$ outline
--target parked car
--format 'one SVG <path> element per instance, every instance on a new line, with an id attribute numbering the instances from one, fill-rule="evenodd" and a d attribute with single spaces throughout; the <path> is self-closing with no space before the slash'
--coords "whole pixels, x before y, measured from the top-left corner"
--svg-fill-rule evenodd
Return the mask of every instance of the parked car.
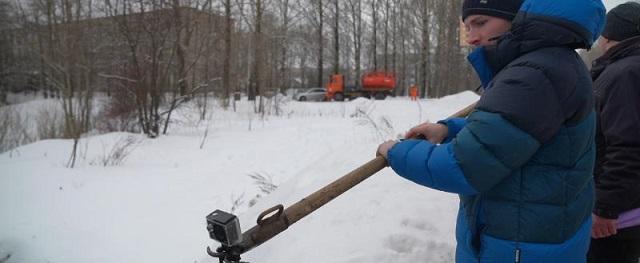
<path id="1" fill-rule="evenodd" d="M 303 92 L 296 94 L 293 98 L 298 101 L 324 101 L 325 99 L 326 93 L 326 89 L 322 88 L 312 88 Z"/>

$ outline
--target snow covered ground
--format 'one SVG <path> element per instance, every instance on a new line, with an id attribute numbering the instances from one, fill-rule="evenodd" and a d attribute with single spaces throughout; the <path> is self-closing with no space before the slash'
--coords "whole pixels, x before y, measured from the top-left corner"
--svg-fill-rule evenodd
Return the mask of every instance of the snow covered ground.
<path id="1" fill-rule="evenodd" d="M 286 102 L 280 116 L 256 116 L 247 101 L 241 101 L 236 112 L 215 108 L 211 119 L 199 122 L 196 108 L 181 108 L 168 135 L 152 140 L 138 134 L 114 133 L 89 137 L 81 141 L 77 168 L 65 168 L 73 142 L 67 140 L 48 140 L 40 141 L 0 154 L 0 261 L 10 254 L 6 263 L 21 262 L 218 262 L 205 254 L 205 247 L 218 245 L 208 238 L 204 216 L 216 209 L 231 211 L 239 216 L 243 230 L 253 227 L 258 214 L 279 203 L 286 207 L 374 158 L 377 145 L 387 139 L 396 138 L 414 125 L 427 120 L 436 121 L 453 113 L 478 99 L 474 93 L 466 92 L 436 100 L 411 101 L 406 98 L 392 98 L 382 101 L 360 99 L 349 102 Z M 324 262 L 453 262 L 455 217 L 458 202 L 456 196 L 421 187 L 401 178 L 386 168 L 297 223 L 275 238 L 243 255 L 243 260 L 255 263 L 266 262 Z M 114 146 L 127 141 L 132 143 L 128 157 L 119 165 L 103 166 Z M 277 186 L 276 190 L 265 196 L 252 176 L 262 176 Z"/>

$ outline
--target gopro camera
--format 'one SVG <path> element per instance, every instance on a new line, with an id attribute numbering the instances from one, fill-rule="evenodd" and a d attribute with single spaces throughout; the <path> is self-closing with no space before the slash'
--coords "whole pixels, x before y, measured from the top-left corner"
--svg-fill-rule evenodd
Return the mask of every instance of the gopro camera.
<path id="1" fill-rule="evenodd" d="M 234 215 L 220 210 L 216 210 L 208 215 L 206 218 L 207 224 L 207 229 L 209 233 L 210 238 L 215 240 L 226 246 L 230 247 L 236 245 L 242 241 L 242 234 L 241 232 L 238 218 Z"/>

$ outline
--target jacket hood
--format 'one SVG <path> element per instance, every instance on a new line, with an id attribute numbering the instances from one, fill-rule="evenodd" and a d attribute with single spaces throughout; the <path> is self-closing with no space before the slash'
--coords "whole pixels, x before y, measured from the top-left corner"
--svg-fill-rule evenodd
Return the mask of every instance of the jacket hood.
<path id="1" fill-rule="evenodd" d="M 521 27 L 530 27 L 532 22 L 534 25 L 541 24 L 552 25 L 568 31 L 567 34 L 572 33 L 575 43 L 560 43 L 572 45 L 576 48 L 590 48 L 593 43 L 597 40 L 604 27 L 606 14 L 606 10 L 601 0 L 526 0 L 521 7 L 517 17 L 513 21 L 513 28 L 517 29 Z"/>
<path id="2" fill-rule="evenodd" d="M 605 23 L 605 8 L 601 0 L 526 0 L 522 5 L 513 22 L 512 29 L 504 35 L 499 38 L 496 45 L 477 48 L 468 58 L 478 74 L 482 83 L 483 87 L 487 88 L 490 81 L 498 72 L 516 58 L 524 54 L 541 48 L 562 46 L 575 49 L 580 48 L 590 48 L 602 31 Z"/>

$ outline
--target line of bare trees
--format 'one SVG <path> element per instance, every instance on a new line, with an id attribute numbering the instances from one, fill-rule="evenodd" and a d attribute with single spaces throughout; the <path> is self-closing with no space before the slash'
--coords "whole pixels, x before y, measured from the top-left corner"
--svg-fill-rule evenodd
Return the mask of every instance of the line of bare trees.
<path id="1" fill-rule="evenodd" d="M 109 100 L 104 111 L 108 118 L 121 118 L 120 124 L 128 123 L 111 129 L 138 129 L 151 137 L 167 132 L 173 111 L 186 101 L 196 99 L 203 105 L 201 119 L 205 118 L 208 100 L 215 99 L 224 107 L 235 106 L 234 94 L 245 93 L 253 102 L 257 113 L 264 113 L 265 98 L 292 88 L 306 88 L 325 85 L 331 74 L 344 74 L 348 83 L 357 85 L 363 73 L 378 70 L 395 72 L 398 80 L 396 95 L 405 95 L 408 85 L 417 84 L 421 89 L 421 96 L 438 97 L 474 88 L 475 82 L 464 59 L 467 49 L 459 45 L 459 17 L 460 1 L 433 0 L 112 0 L 0 0 L 0 104 L 4 101 L 8 91 L 34 90 L 46 96 L 59 98 L 65 113 L 64 137 L 77 139 L 96 125 L 91 113 L 97 92 L 108 95 Z"/>
<path id="2" fill-rule="evenodd" d="M 468 89 L 472 81 L 463 59 L 468 50 L 459 45 L 459 18 L 460 1 L 430 0 L 213 0 L 113 0 L 91 1 L 65 0 L 25 0 L 20 6 L 11 8 L 0 5 L 0 9 L 29 17 L 28 21 L 42 26 L 49 22 L 54 23 L 53 29 L 60 27 L 57 23 L 67 23 L 68 19 L 61 19 L 65 9 L 74 12 L 76 22 L 86 27 L 92 24 L 80 22 L 88 19 L 113 20 L 109 26 L 100 25 L 113 34 L 120 34 L 119 40 L 130 52 L 132 58 L 144 52 L 151 54 L 149 64 L 153 71 L 162 59 L 171 60 L 176 68 L 177 94 L 188 94 L 189 84 L 185 79 L 195 64 L 186 57 L 193 53 L 201 62 L 211 58 L 216 64 L 209 64 L 209 78 L 221 77 L 221 82 L 216 85 L 227 106 L 231 94 L 236 91 L 246 92 L 251 98 L 281 89 L 324 85 L 331 74 L 342 73 L 353 83 L 365 71 L 381 70 L 397 72 L 402 84 L 397 93 L 404 94 L 408 82 L 418 82 L 428 96 L 436 97 Z M 215 19 L 205 27 L 201 25 L 199 34 L 209 34 L 212 38 L 194 37 L 197 18 L 184 12 L 179 12 L 180 8 L 191 8 L 211 14 Z M 207 47 L 189 44 L 197 39 L 206 39 Z M 165 45 L 174 47 L 174 55 L 157 51 L 166 49 Z M 131 59 L 131 63 L 145 63 Z M 143 44 L 147 46 L 145 50 L 140 50 Z"/>

